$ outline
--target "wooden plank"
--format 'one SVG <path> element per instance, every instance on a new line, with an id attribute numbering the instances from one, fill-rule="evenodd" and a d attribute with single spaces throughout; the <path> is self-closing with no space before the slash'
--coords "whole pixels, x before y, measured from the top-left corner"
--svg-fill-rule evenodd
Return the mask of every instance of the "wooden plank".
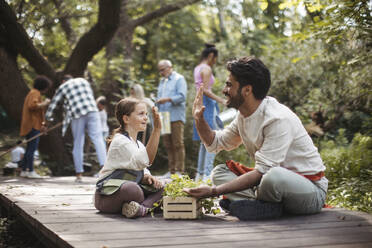
<path id="1" fill-rule="evenodd" d="M 66 204 L 60 203 L 62 204 L 39 204 L 41 205 L 33 204 L 32 205 L 26 204 L 16 204 L 26 210 L 30 210 L 39 212 L 44 211 L 48 211 L 67 210 L 96 210 L 94 206 L 90 204 L 76 204 L 74 205 Z"/>
<path id="2" fill-rule="evenodd" d="M 156 232 L 181 231 L 185 233 L 189 230 L 194 230 L 198 229 L 204 232 L 210 229 L 215 229 L 240 228 L 254 232 L 275 231 L 279 232 L 283 230 L 309 229 L 322 229 L 353 226 L 353 227 L 364 226 L 368 226 L 372 225 L 372 221 L 368 220 L 364 222 L 358 221 L 341 222 L 319 223 L 308 224 L 308 223 L 281 225 L 277 225 L 274 223 L 263 225 L 258 224 L 253 225 L 248 222 L 242 225 L 235 225 L 235 223 L 226 223 L 224 224 L 216 222 L 200 222 L 194 223 L 194 221 L 174 221 L 170 222 L 162 219 L 158 219 L 150 221 L 146 221 L 138 219 L 129 219 L 123 218 L 120 220 L 110 223 L 109 228 L 104 228 L 100 225 L 92 225 L 92 223 L 71 223 L 67 230 L 64 223 L 57 223 L 47 224 L 49 227 L 57 232 L 63 232 L 64 234 L 85 233 L 95 233 L 124 232 Z"/>
<path id="3" fill-rule="evenodd" d="M 65 232 L 60 235 L 67 239 L 78 241 L 89 241 L 106 239 L 109 240 L 123 240 L 123 241 L 131 239 L 139 240 L 146 239 L 161 239 L 169 237 L 177 237 L 190 238 L 217 235 L 241 235 L 243 236 L 250 235 L 254 236 L 258 234 L 264 234 L 270 236 L 275 235 L 279 236 L 284 233 L 291 233 L 296 236 L 296 232 L 303 231 L 310 232 L 320 230 L 323 232 L 327 232 L 328 228 L 332 228 L 336 233 L 340 233 L 344 230 L 349 229 L 357 229 L 361 227 L 365 227 L 372 228 L 372 225 L 359 225 L 359 223 L 350 223 L 345 226 L 337 226 L 319 227 L 293 228 L 289 227 L 273 230 L 272 228 L 264 229 L 259 226 L 242 228 L 242 227 L 219 228 L 217 225 L 215 228 L 210 228 L 176 229 L 172 228 L 153 231 L 155 230 L 146 230 L 142 233 L 137 229 L 131 228 L 125 231 L 126 236 L 122 234 L 124 229 L 118 229 L 104 230 L 101 232 L 93 232 L 95 233 L 94 237 L 83 236 L 85 234 L 81 232 L 65 234 L 67 233 Z M 151 237 L 147 234 L 151 232 Z"/>
<path id="4" fill-rule="evenodd" d="M 372 242 L 367 242 L 361 243 L 357 242 L 359 243 L 352 243 L 342 244 L 328 245 L 330 244 L 324 245 L 317 245 L 316 247 L 320 248 L 324 247 L 322 248 L 371 248 L 372 246 Z M 315 247 L 313 246 L 302 246 L 305 247 Z"/>
<path id="5" fill-rule="evenodd" d="M 291 246 L 284 243 L 285 244 L 279 244 L 275 247 L 300 247 L 304 248 L 306 247 L 311 248 L 309 247 L 315 248 L 313 247 L 322 248 L 370 248 L 372 247 L 370 242 L 359 242 L 354 240 L 352 243 L 350 243 L 346 241 L 346 243 L 329 245 L 327 244 L 319 244 L 319 242 L 314 242 L 316 243 L 312 246 L 306 246 L 308 245 L 303 246 L 297 245 Z M 258 247 L 267 247 L 265 246 L 248 246 L 251 244 L 243 243 L 239 243 L 239 241 L 235 241 L 237 242 L 223 243 L 212 244 L 208 243 L 204 244 L 199 244 L 193 247 L 204 248 L 221 248 L 232 247 L 237 248 Z M 188 245 L 184 245 L 180 244 L 180 245 L 173 246 L 175 245 L 165 246 L 168 248 L 192 248 L 192 246 Z M 82 244 L 83 245 L 79 245 L 79 248 L 89 248 L 84 245 Z M 266 246 L 269 247 L 274 247 L 272 246 Z M 120 246 L 123 247 L 125 246 Z M 140 246 L 135 246 L 138 247 Z"/>
<path id="6" fill-rule="evenodd" d="M 188 205 L 167 205 L 167 211 L 191 211 L 191 212 L 193 211 L 193 207 L 195 207 L 191 204 L 186 204 Z"/>
<path id="7" fill-rule="evenodd" d="M 200 244 L 209 244 L 211 248 L 220 243 L 224 243 L 225 247 L 228 243 L 232 243 L 230 245 L 235 247 L 240 244 L 246 247 L 297 247 L 310 244 L 314 245 L 335 244 L 342 244 L 348 242 L 371 242 L 372 240 L 371 234 L 372 230 L 371 226 L 366 227 L 361 227 L 357 229 L 354 228 L 329 229 L 326 234 L 324 229 L 316 230 L 293 230 L 286 232 L 262 232 L 247 234 L 211 235 L 206 236 L 202 235 L 190 237 L 179 236 L 175 237 L 169 236 L 160 239 L 151 237 L 138 239 L 137 238 L 129 239 L 108 239 L 97 241 L 69 241 L 73 246 L 80 247 L 99 247 L 106 246 L 111 248 L 116 247 L 160 247 L 166 244 L 167 246 L 194 247 L 199 247 Z"/>

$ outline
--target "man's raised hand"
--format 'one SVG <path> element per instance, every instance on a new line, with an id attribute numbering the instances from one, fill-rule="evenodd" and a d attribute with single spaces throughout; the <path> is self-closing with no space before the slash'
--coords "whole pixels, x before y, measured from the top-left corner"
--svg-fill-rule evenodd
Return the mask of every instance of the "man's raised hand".
<path id="1" fill-rule="evenodd" d="M 203 90 L 204 86 L 202 85 L 201 85 L 197 92 L 193 105 L 192 113 L 195 120 L 198 120 L 202 118 L 204 113 L 205 107 L 203 104 Z"/>

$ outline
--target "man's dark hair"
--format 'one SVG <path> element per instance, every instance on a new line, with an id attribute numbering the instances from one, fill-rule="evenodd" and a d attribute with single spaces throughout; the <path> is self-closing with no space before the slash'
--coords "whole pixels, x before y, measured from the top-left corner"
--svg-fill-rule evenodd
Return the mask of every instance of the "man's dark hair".
<path id="1" fill-rule="evenodd" d="M 51 82 L 49 78 L 43 75 L 39 75 L 34 79 L 34 83 L 33 87 L 38 90 L 41 91 L 42 91 L 50 87 L 52 83 Z"/>
<path id="2" fill-rule="evenodd" d="M 257 58 L 250 56 L 232 60 L 227 63 L 227 69 L 232 75 L 238 81 L 241 88 L 247 85 L 251 85 L 253 93 L 256 99 L 261 99 L 265 98 L 269 90 L 271 84 L 270 73 L 268 69 L 263 63 L 262 61 Z"/>
<path id="3" fill-rule="evenodd" d="M 70 74 L 67 74 L 63 76 L 62 81 L 67 81 L 73 78 Z"/>

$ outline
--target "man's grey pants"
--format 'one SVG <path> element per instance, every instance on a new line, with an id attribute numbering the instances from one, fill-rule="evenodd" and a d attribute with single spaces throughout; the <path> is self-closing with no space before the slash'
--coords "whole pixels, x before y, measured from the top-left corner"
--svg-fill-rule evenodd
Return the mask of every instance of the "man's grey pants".
<path id="1" fill-rule="evenodd" d="M 298 214 L 310 214 L 320 212 L 325 202 L 326 192 L 308 179 L 296 173 L 281 167 L 274 167 L 264 174 L 259 185 L 253 189 L 248 189 L 238 192 L 226 194 L 226 197 L 232 201 L 241 200 L 252 198 L 268 202 L 282 202 L 285 211 L 289 213 Z M 233 180 L 238 177 L 224 164 L 217 165 L 212 172 L 212 182 L 216 185 L 220 185 Z M 320 180 L 326 180 L 325 178 Z"/>

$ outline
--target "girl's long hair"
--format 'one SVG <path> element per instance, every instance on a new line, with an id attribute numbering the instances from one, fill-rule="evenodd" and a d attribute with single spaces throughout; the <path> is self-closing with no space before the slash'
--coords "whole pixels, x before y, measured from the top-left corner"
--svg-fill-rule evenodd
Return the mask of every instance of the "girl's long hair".
<path id="1" fill-rule="evenodd" d="M 140 101 L 134 98 L 130 97 L 122 99 L 116 104 L 115 109 L 115 115 L 120 126 L 118 128 L 114 129 L 111 135 L 107 140 L 107 149 L 108 149 L 116 133 L 126 134 L 125 125 L 125 124 L 123 120 L 123 116 L 125 115 L 129 116 L 132 112 L 134 112 L 136 105 L 140 103 Z"/>

